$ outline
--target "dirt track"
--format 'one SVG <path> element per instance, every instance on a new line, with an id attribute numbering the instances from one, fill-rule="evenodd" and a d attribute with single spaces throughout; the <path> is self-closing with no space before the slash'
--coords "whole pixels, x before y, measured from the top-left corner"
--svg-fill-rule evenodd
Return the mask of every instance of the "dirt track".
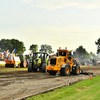
<path id="1" fill-rule="evenodd" d="M 82 75 L 84 74 L 76 75 L 65 76 L 61 76 L 60 77 L 59 72 L 57 76 L 52 76 L 47 73 L 38 72 L 34 73 L 30 73 L 26 71 L 17 71 L 13 72 L 0 72 L 0 100 L 11 100 L 15 99 L 18 100 L 18 98 L 24 97 L 28 95 L 34 95 L 34 94 L 39 92 L 45 90 L 56 87 L 57 86 L 61 85 L 66 84 L 66 83 L 69 79 L 70 83 L 71 84 L 72 84 L 79 81 L 86 79 L 89 79 L 89 75 Z M 87 67 L 89 68 L 84 67 L 83 69 L 82 67 L 83 71 L 88 72 L 93 72 L 93 76 L 97 76 L 100 75 L 100 67 Z"/>

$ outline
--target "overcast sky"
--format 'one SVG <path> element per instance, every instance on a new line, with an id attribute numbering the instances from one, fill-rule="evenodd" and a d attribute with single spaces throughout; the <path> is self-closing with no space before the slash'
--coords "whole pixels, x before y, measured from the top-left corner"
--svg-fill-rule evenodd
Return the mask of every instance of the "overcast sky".
<path id="1" fill-rule="evenodd" d="M 10 39 L 14 38 L 19 40 L 20 41 L 24 42 L 27 51 L 24 53 L 29 53 L 29 51 L 28 50 L 31 44 L 38 44 L 39 48 L 42 44 L 47 44 L 52 46 L 53 51 L 57 52 L 56 51 L 59 47 L 63 48 L 67 47 L 70 50 L 74 50 L 80 46 L 81 44 L 89 53 L 92 52 L 96 54 L 97 46 L 96 48 L 95 42 L 99 37 L 100 39 L 100 0 L 0 0 L 0 39 Z"/>

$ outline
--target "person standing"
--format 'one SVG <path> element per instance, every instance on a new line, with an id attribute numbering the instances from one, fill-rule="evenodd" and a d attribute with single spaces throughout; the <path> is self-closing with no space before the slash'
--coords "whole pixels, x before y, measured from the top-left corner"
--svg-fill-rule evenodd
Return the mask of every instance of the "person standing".
<path id="1" fill-rule="evenodd" d="M 11 59 L 13 62 L 14 55 L 14 51 L 12 51 L 11 55 Z"/>
<path id="2" fill-rule="evenodd" d="M 7 64 L 8 58 L 8 54 L 9 50 L 7 50 L 5 54 L 5 61 Z"/>
<path id="3" fill-rule="evenodd" d="M 7 50 L 5 55 L 5 59 L 8 59 L 8 54 L 9 50 Z"/>

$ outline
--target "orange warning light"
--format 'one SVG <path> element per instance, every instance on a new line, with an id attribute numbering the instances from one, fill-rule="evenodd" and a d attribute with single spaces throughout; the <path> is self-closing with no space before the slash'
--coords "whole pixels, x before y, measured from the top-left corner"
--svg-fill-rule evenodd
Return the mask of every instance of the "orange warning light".
<path id="1" fill-rule="evenodd" d="M 61 47 L 58 48 L 61 49 Z"/>

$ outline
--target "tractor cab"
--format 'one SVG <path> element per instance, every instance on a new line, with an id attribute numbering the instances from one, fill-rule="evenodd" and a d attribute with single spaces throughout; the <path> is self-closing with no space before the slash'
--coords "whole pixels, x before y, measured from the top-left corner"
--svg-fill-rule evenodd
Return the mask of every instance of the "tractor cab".
<path id="1" fill-rule="evenodd" d="M 39 59 L 40 57 L 41 61 L 42 63 L 44 60 L 44 63 L 47 58 L 48 60 L 48 54 L 43 52 L 33 52 L 33 59 Z"/>

